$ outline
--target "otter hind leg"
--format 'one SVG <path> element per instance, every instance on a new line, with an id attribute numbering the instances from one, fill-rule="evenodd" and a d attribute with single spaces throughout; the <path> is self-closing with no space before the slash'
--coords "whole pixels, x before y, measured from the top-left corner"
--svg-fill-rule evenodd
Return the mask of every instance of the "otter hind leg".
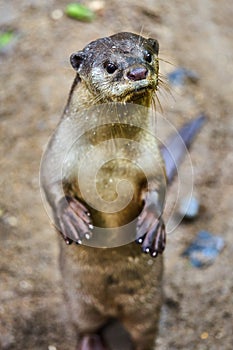
<path id="1" fill-rule="evenodd" d="M 109 349 L 103 341 L 101 336 L 98 334 L 88 334 L 90 335 L 86 335 L 81 338 L 78 345 L 77 350 L 109 350 Z"/>

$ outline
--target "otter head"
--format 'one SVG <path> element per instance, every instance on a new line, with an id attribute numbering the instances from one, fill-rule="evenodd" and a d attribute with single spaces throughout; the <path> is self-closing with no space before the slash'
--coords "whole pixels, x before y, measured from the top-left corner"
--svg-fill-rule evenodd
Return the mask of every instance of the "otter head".
<path id="1" fill-rule="evenodd" d="M 157 40 L 149 38 L 147 39 L 143 37 L 132 33 L 122 32 L 109 37 L 102 38 L 92 42 L 86 46 L 83 50 L 72 54 L 70 58 L 71 64 L 76 71 L 81 80 L 95 98 L 96 103 L 105 102 L 132 102 L 147 106 L 151 104 L 152 96 L 158 85 L 158 69 L 159 71 L 158 57 L 159 45 Z"/>

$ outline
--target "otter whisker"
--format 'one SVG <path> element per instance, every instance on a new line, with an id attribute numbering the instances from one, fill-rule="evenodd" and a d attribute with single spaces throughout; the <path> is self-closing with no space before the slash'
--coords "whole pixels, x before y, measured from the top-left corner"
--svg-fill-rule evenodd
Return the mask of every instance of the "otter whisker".
<path id="1" fill-rule="evenodd" d="M 155 105 L 155 110 L 157 106 L 157 102 L 158 103 L 159 109 L 161 113 L 163 113 L 163 109 L 160 101 L 158 96 L 156 92 L 154 92 L 153 99 L 152 100 Z"/>
<path id="2" fill-rule="evenodd" d="M 176 66 L 174 63 L 167 60 L 161 57 L 158 57 L 158 60 L 173 66 Z"/>

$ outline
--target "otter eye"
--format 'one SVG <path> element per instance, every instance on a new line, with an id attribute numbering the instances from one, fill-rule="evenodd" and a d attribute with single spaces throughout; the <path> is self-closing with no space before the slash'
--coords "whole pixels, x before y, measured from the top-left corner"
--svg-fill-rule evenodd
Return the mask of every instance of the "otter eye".
<path id="1" fill-rule="evenodd" d="M 145 61 L 147 61 L 149 63 L 153 62 L 152 61 L 152 54 L 149 52 L 145 52 L 144 57 Z"/>
<path id="2" fill-rule="evenodd" d="M 106 64 L 104 66 L 106 70 L 109 74 L 113 74 L 117 69 L 118 68 L 116 64 L 110 62 L 106 62 Z"/>

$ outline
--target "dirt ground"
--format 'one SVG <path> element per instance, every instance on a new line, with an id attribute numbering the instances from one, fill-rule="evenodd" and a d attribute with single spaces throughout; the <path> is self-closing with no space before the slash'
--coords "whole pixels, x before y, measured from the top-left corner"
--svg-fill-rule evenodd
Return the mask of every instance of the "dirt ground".
<path id="1" fill-rule="evenodd" d="M 51 227 L 41 201 L 39 183 L 39 169 L 41 156 L 49 136 L 60 118 L 75 73 L 69 63 L 69 55 L 94 39 L 121 31 L 131 31 L 157 38 L 160 43 L 160 57 L 176 65 L 196 71 L 199 77 L 198 83 L 186 83 L 180 88 L 171 88 L 173 97 L 160 91 L 163 108 L 163 115 L 177 127 L 203 111 L 208 117 L 208 121 L 192 147 L 191 154 L 194 171 L 194 192 L 201 202 L 200 214 L 196 220 L 188 224 L 183 223 L 169 236 L 165 253 L 164 304 L 161 317 L 161 326 L 156 350 L 192 349 L 199 350 L 233 350 L 232 314 L 233 308 L 233 226 L 232 147 L 233 67 L 232 26 L 233 8 L 230 1 L 205 0 L 175 1 L 150 0 L 118 1 L 106 1 L 103 9 L 92 23 L 82 23 L 64 16 L 54 20 L 54 10 L 59 9 L 63 10 L 68 1 L 40 0 L 0 0 L 0 29 L 14 29 L 17 33 L 17 41 L 5 53 L 0 55 L 0 114 L 1 150 L 0 245 L 0 349 L 23 350 L 69 350 L 74 348 L 75 341 L 66 322 L 66 315 L 63 303 L 61 281 L 57 264 L 58 247 L 56 234 Z M 204 269 L 193 268 L 181 254 L 202 228 L 222 237 L 226 246 L 212 265 Z M 168 193 L 168 203 L 175 199 L 177 180 Z M 163 63 L 161 68 L 163 74 L 174 69 L 172 65 Z M 188 165 L 185 161 L 180 171 L 188 175 Z"/>

